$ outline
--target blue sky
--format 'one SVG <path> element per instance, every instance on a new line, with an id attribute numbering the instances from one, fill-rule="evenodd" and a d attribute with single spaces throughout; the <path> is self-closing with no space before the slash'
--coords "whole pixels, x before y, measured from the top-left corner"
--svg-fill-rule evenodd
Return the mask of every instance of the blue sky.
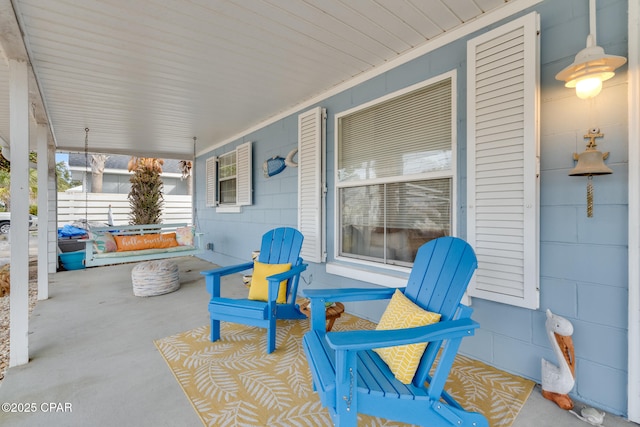
<path id="1" fill-rule="evenodd" d="M 61 161 L 64 161 L 68 166 L 68 160 L 69 156 L 68 153 L 56 153 L 55 158 L 55 162 L 58 163 Z"/>

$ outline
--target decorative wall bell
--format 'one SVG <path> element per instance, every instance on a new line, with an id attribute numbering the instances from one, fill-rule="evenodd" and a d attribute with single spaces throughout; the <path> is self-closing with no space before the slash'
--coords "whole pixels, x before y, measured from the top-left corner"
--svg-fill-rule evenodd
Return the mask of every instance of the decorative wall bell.
<path id="1" fill-rule="evenodd" d="M 589 130 L 587 135 L 584 135 L 584 138 L 589 140 L 585 151 L 580 154 L 574 153 L 573 158 L 578 162 L 574 169 L 569 172 L 569 176 L 588 176 L 587 193 L 587 217 L 593 217 L 593 191 L 592 176 L 598 175 L 612 174 L 612 170 L 604 164 L 604 160 L 608 158 L 609 152 L 602 153 L 596 149 L 595 139 L 605 136 L 601 133 L 599 128 L 593 128 Z"/>

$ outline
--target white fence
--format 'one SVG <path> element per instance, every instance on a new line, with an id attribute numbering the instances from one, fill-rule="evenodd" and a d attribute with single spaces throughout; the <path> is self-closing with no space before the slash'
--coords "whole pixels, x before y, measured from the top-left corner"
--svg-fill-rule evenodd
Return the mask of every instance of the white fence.
<path id="1" fill-rule="evenodd" d="M 58 197 L 58 227 L 87 217 L 90 222 L 98 222 L 107 223 L 109 204 L 112 208 L 114 225 L 125 225 L 129 223 L 129 216 L 130 210 L 129 201 L 126 194 L 104 193 L 59 193 Z M 164 202 L 162 210 L 161 223 L 192 223 L 192 197 L 188 195 L 164 195 Z"/>

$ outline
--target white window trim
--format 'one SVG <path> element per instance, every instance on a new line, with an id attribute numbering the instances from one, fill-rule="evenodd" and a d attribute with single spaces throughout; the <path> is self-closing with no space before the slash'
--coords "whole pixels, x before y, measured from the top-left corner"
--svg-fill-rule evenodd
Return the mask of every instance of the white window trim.
<path id="1" fill-rule="evenodd" d="M 241 206 L 235 205 L 222 205 L 216 207 L 216 213 L 238 213 L 242 212 L 242 210 Z"/>
<path id="2" fill-rule="evenodd" d="M 338 253 L 340 246 L 340 230 L 339 189 L 362 184 L 348 182 L 338 185 L 338 154 L 339 134 L 335 131 L 334 142 L 334 183 L 334 262 L 329 261 L 326 265 L 327 273 L 388 287 L 398 287 L 405 286 L 410 268 L 341 256 Z M 367 184 L 419 180 L 423 179 L 452 178 L 451 201 L 451 236 L 457 236 L 457 218 L 458 204 L 457 189 L 458 183 L 457 166 L 457 70 L 447 72 L 394 92 L 334 115 L 334 129 L 338 130 L 340 118 L 344 116 L 422 88 L 446 79 L 451 78 L 451 104 L 452 112 L 451 123 L 452 129 L 451 133 L 452 141 L 451 171 L 437 171 L 413 175 L 404 179 L 383 179 L 367 181 Z M 397 273 L 407 273 L 406 278 L 404 275 L 398 276 Z M 379 271 L 366 270 L 366 268 L 374 268 Z"/>
<path id="3" fill-rule="evenodd" d="M 628 259 L 629 271 L 628 290 L 629 294 L 628 313 L 628 400 L 627 407 L 629 421 L 640 422 L 640 368 L 637 362 L 640 357 L 640 232 L 638 221 L 640 210 L 640 163 L 640 150 L 637 143 L 640 137 L 640 125 L 637 120 L 640 110 L 640 47 L 638 27 L 640 23 L 640 5 L 636 2 L 629 2 L 628 31 L 629 70 L 628 93 L 628 146 L 629 154 L 628 177 L 629 193 L 628 238 L 629 252 Z"/>
<path id="4" fill-rule="evenodd" d="M 394 288 L 398 288 L 406 286 L 410 271 L 410 269 L 396 267 L 397 274 L 388 271 L 382 272 L 364 269 L 365 265 L 356 266 L 332 262 L 326 263 L 326 273 L 341 276 L 347 278 L 387 287 Z M 382 268 L 379 264 L 372 265 L 372 267 Z M 389 270 L 387 267 L 385 270 Z"/>

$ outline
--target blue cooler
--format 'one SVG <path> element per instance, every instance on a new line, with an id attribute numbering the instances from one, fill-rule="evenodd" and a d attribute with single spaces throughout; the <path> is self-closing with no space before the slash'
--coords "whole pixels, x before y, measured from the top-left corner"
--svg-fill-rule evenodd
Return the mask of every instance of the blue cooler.
<path id="1" fill-rule="evenodd" d="M 59 254 L 63 267 L 67 270 L 76 270 L 85 268 L 84 262 L 85 258 L 85 250 L 78 250 L 80 251 L 68 252 L 64 252 Z"/>

